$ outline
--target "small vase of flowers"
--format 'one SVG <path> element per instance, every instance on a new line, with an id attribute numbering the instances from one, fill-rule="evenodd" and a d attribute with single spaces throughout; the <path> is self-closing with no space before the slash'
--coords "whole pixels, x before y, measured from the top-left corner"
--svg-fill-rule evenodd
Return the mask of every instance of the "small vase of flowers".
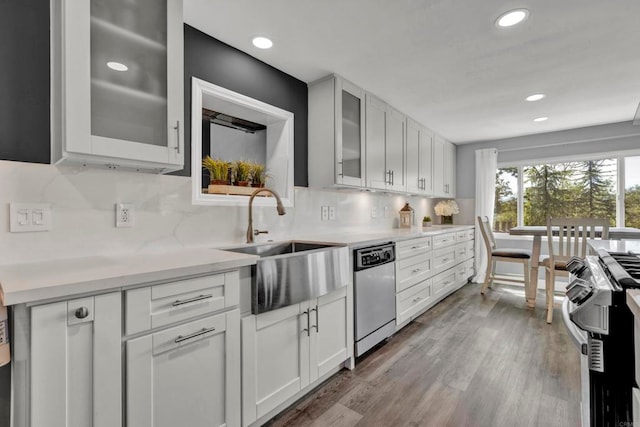
<path id="1" fill-rule="evenodd" d="M 425 227 L 431 227 L 432 225 L 432 220 L 430 216 L 424 216 L 423 219 L 422 226 Z"/>
<path id="2" fill-rule="evenodd" d="M 453 220 L 452 215 L 459 214 L 459 208 L 455 200 L 443 200 L 438 202 L 434 208 L 435 213 L 441 217 L 441 224 L 453 224 Z"/>

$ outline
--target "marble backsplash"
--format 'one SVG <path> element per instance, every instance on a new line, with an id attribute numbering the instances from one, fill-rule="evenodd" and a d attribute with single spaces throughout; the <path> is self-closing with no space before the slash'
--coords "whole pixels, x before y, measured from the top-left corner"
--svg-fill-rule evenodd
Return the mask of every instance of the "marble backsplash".
<path id="1" fill-rule="evenodd" d="M 165 251 L 182 247 L 214 247 L 244 243 L 248 215 L 247 207 L 195 206 L 191 204 L 191 178 L 76 167 L 68 167 L 0 161 L 0 201 L 4 206 L 0 213 L 3 225 L 0 229 L 0 264 L 37 261 L 61 258 Z M 269 234 L 259 236 L 256 241 L 281 240 L 312 233 L 375 230 L 396 228 L 398 224 L 398 212 L 407 200 L 415 209 L 417 222 L 425 215 L 435 216 L 432 209 L 435 200 L 425 198 L 365 191 L 323 190 L 295 187 L 295 206 L 287 209 L 287 215 L 278 216 L 274 207 L 254 207 L 254 227 L 269 230 Z M 45 202 L 52 204 L 52 230 L 45 232 L 9 233 L 9 202 Z M 135 225 L 129 228 L 115 228 L 115 203 L 134 203 Z M 321 221 L 321 207 L 325 205 L 336 207 L 336 219 L 332 221 Z M 375 207 L 376 217 L 371 214 Z"/>

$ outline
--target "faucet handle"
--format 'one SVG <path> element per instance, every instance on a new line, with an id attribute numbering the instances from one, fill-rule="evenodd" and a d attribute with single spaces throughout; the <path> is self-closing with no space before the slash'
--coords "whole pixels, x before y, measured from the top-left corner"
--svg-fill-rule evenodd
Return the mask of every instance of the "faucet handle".
<path id="1" fill-rule="evenodd" d="M 268 230 L 262 230 L 254 229 L 254 236 L 257 236 L 261 234 L 267 234 L 269 233 Z"/>

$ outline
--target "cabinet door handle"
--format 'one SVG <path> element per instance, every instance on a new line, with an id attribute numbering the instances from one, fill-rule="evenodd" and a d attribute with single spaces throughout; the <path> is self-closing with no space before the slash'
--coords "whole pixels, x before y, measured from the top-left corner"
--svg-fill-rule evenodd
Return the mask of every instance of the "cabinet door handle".
<path id="1" fill-rule="evenodd" d="M 75 317 L 79 319 L 84 319 L 89 316 L 89 312 L 88 308 L 83 306 L 83 307 L 78 308 L 75 312 Z"/>
<path id="2" fill-rule="evenodd" d="M 303 332 L 306 332 L 308 337 L 310 336 L 310 328 L 311 330 L 310 319 L 309 310 L 306 310 L 302 313 L 306 315 L 307 321 L 307 328 L 303 329 Z"/>
<path id="3" fill-rule="evenodd" d="M 317 333 L 318 331 L 319 333 L 319 318 L 318 311 L 318 307 L 317 304 L 315 308 L 310 310 L 311 312 L 315 311 L 316 324 L 311 326 L 312 328 L 315 327 Z"/>
<path id="4" fill-rule="evenodd" d="M 171 304 L 174 306 L 174 307 L 189 303 L 211 298 L 214 296 L 212 294 L 204 294 L 195 297 L 183 300 L 177 300 Z"/>
<path id="5" fill-rule="evenodd" d="M 179 155 L 180 153 L 180 120 L 176 121 L 176 126 L 173 127 L 174 130 L 176 130 L 176 137 L 177 137 L 176 141 L 176 145 L 175 149 Z"/>
<path id="6" fill-rule="evenodd" d="M 203 328 L 200 330 L 185 336 L 179 335 L 174 341 L 175 343 L 179 343 L 205 334 L 211 332 L 215 331 L 217 329 L 214 327 L 210 328 Z"/>
<path id="7" fill-rule="evenodd" d="M 390 174 L 391 178 L 391 184 L 393 187 L 394 183 L 394 172 L 392 169 L 390 172 L 391 176 Z"/>
<path id="8" fill-rule="evenodd" d="M 343 163 L 344 162 L 340 161 L 336 163 L 339 165 L 340 165 L 340 171 L 337 175 L 341 177 L 345 176 L 344 175 L 343 170 Z"/>
<path id="9" fill-rule="evenodd" d="M 390 170 L 385 173 L 385 183 L 391 185 L 391 170 Z M 389 178 L 388 179 L 386 178 L 387 174 Z"/>

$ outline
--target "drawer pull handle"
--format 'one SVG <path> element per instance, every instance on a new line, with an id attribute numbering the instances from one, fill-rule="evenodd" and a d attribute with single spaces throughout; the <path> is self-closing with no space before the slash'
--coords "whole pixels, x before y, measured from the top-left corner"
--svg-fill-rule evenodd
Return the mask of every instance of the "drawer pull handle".
<path id="1" fill-rule="evenodd" d="M 446 281 L 442 284 L 446 286 L 447 285 L 451 282 L 450 281 Z"/>
<path id="2" fill-rule="evenodd" d="M 417 269 L 413 269 L 412 272 L 413 273 L 417 273 L 421 271 L 421 269 L 419 268 L 415 268 Z"/>
<path id="3" fill-rule="evenodd" d="M 444 262 L 448 262 L 449 260 L 449 258 L 443 258 L 442 260 L 443 264 Z"/>
<path id="4" fill-rule="evenodd" d="M 214 296 L 211 294 L 204 294 L 195 297 L 183 300 L 177 300 L 171 304 L 174 306 L 174 307 L 206 299 L 211 298 Z"/>
<path id="5" fill-rule="evenodd" d="M 87 307 L 79 307 L 75 312 L 75 317 L 79 319 L 84 319 L 89 316 L 89 311 Z"/>
<path id="6" fill-rule="evenodd" d="M 185 336 L 179 335 L 174 341 L 175 343 L 179 343 L 205 334 L 211 332 L 215 331 L 217 329 L 214 327 L 210 328 L 204 328 L 199 331 L 193 333 Z"/>

